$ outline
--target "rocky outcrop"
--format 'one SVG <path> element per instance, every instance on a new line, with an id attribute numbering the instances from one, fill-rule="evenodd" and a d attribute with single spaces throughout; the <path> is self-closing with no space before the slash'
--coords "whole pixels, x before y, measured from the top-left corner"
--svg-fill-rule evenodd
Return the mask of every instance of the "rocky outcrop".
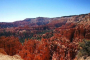
<path id="1" fill-rule="evenodd" d="M 23 60 L 19 55 L 9 56 L 10 55 L 5 55 L 1 53 L 0 54 L 0 60 Z"/>
<path id="2" fill-rule="evenodd" d="M 0 48 L 4 49 L 5 52 L 9 55 L 14 55 L 18 53 L 20 49 L 21 51 L 22 48 L 22 44 L 20 43 L 18 38 L 11 36 L 12 37 L 8 37 L 2 36 L 4 37 L 0 37 Z"/>
<path id="3" fill-rule="evenodd" d="M 87 57 L 83 56 L 84 57 L 81 57 L 78 59 L 75 60 L 90 60 L 90 56 Z"/>

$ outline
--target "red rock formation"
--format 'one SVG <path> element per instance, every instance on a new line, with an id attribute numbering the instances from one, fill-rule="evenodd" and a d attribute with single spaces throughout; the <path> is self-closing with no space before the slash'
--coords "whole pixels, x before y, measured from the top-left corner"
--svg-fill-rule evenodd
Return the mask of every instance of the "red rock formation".
<path id="1" fill-rule="evenodd" d="M 14 55 L 19 52 L 19 50 L 23 49 L 22 48 L 22 44 L 20 43 L 18 38 L 11 36 L 13 37 L 8 37 L 2 36 L 4 37 L 0 37 L 0 48 L 3 48 L 8 55 Z"/>
<path id="2" fill-rule="evenodd" d="M 19 45 L 18 39 L 17 39 L 13 37 L 5 38 L 7 37 L 1 37 L 0 43 L 4 43 L 2 44 L 0 44 L 0 47 L 5 48 L 5 50 L 7 53 L 8 54 L 12 55 L 16 53 L 18 52 L 16 51 L 19 51 L 19 55 L 25 60 L 56 60 L 54 59 L 59 60 L 73 60 L 75 57 L 78 50 L 78 43 L 80 40 L 81 42 L 83 38 L 87 38 L 90 36 L 86 33 L 89 33 L 89 29 L 84 28 L 83 25 L 80 25 L 74 28 L 68 28 L 62 29 L 64 28 L 59 28 L 55 29 L 53 36 L 47 39 L 42 38 L 41 41 L 33 40 L 28 39 L 28 42 L 26 39 L 21 50 L 21 48 L 19 48 L 20 43 Z M 46 33 L 46 35 L 53 34 L 51 33 Z M 14 49 L 13 50 L 12 46 L 15 46 L 13 47 L 17 49 Z M 11 53 L 12 51 L 14 53 Z M 5 41 L 7 42 L 2 42 Z M 9 52 L 10 50 L 11 52 Z M 9 47 L 11 48 L 8 48 Z"/>
<path id="3" fill-rule="evenodd" d="M 25 60 L 29 60 L 27 59 L 32 60 L 49 60 L 50 58 L 50 53 L 49 49 L 48 44 L 43 41 L 45 40 L 40 41 L 42 42 L 35 40 L 27 40 L 29 41 L 25 41 L 25 42 L 22 49 L 19 53 L 19 55 Z"/>

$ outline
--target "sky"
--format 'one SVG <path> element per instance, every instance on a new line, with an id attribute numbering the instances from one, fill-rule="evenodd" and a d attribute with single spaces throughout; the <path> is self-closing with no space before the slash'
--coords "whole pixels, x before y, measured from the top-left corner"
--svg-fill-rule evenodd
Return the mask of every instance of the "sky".
<path id="1" fill-rule="evenodd" d="M 0 22 L 12 22 L 25 19 L 25 18 L 29 18 L 44 17 L 51 17 L 49 18 L 58 17 L 72 15 L 76 15 L 90 13 L 90 0 L 0 0 Z"/>

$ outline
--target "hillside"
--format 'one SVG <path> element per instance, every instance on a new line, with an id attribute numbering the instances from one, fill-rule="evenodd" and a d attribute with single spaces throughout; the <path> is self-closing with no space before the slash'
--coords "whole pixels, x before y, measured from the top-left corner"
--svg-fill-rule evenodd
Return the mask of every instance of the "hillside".
<path id="1" fill-rule="evenodd" d="M 27 18 L 23 20 L 19 21 L 17 21 L 9 23 L 5 22 L 1 22 L 0 25 L 1 28 L 14 27 L 23 26 L 27 25 L 31 26 L 44 25 L 48 23 L 49 23 L 50 18 L 38 17 L 36 18 Z"/>
<path id="2" fill-rule="evenodd" d="M 4 50 L 7 55 L 11 55 L 12 56 L 16 54 L 19 54 L 20 55 L 22 59 L 27 60 L 73 60 L 77 59 L 77 54 L 80 49 L 79 44 L 81 42 L 83 42 L 83 39 L 90 40 L 90 13 L 88 14 L 74 15 L 70 16 L 66 16 L 54 18 L 46 18 L 42 17 L 34 18 L 28 18 L 24 20 L 20 21 L 18 21 L 10 23 L 0 23 L 0 48 L 2 48 Z"/>

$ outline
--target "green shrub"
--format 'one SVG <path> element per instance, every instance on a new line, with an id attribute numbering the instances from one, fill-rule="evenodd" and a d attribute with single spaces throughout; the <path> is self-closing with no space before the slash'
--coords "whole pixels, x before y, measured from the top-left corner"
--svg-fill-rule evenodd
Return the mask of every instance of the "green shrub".
<path id="1" fill-rule="evenodd" d="M 77 53 L 78 58 L 84 56 L 90 56 L 90 40 L 85 40 L 84 38 L 83 42 L 80 42 L 79 44 L 79 48 L 78 55 Z"/>

